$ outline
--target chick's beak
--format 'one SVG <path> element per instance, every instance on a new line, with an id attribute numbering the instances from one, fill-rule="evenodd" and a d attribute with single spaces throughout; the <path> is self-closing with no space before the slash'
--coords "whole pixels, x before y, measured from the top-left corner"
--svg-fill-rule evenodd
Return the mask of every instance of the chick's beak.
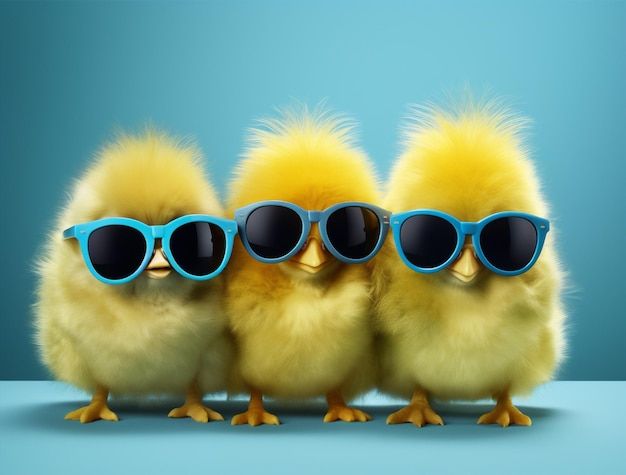
<path id="1" fill-rule="evenodd" d="M 317 237 L 310 237 L 308 242 L 302 250 L 291 259 L 292 263 L 302 270 L 311 274 L 314 274 L 322 270 L 329 261 L 329 255 L 323 248 Z"/>
<path id="2" fill-rule="evenodd" d="M 166 277 L 170 274 L 172 269 L 169 263 L 166 259 L 161 248 L 155 249 L 155 251 L 152 259 L 146 268 L 146 272 L 148 277 L 154 279 L 162 279 Z"/>
<path id="3" fill-rule="evenodd" d="M 465 283 L 468 283 L 474 280 L 481 268 L 481 266 L 474 255 L 473 247 L 469 246 L 463 247 L 463 249 L 459 257 L 448 269 L 454 277 Z"/>

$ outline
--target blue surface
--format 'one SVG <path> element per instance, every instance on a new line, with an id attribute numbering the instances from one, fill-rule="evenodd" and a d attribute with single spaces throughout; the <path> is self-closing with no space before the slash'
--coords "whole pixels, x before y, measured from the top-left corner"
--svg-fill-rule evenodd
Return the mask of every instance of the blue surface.
<path id="1" fill-rule="evenodd" d="M 417 473 L 512 474 L 575 473 L 626 474 L 626 417 L 623 407 L 626 396 L 626 382 L 555 382 L 539 389 L 531 399 L 521 401 L 520 408 L 534 419 L 532 427 L 477 426 L 476 417 L 491 408 L 486 403 L 437 406 L 447 425 L 418 428 L 408 424 L 391 426 L 385 424 L 386 415 L 400 406 L 398 401 L 372 395 L 363 401 L 375 420 L 368 423 L 322 423 L 323 405 L 310 405 L 303 409 L 268 406 L 282 418 L 282 426 L 231 426 L 226 422 L 215 422 L 204 425 L 187 420 L 174 420 L 164 417 L 172 405 L 157 403 L 138 409 L 127 403 L 110 405 L 122 417 L 119 423 L 100 422 L 84 425 L 63 419 L 63 415 L 86 401 L 85 396 L 59 383 L 45 382 L 0 382 L 0 473 L 13 475 L 43 473 L 81 474 L 170 473 L 190 474 L 225 473 L 319 474 L 342 473 Z M 245 401 L 214 402 L 210 405 L 228 417 L 244 408 Z"/>
<path id="2" fill-rule="evenodd" d="M 467 83 L 480 93 L 486 88 L 503 95 L 535 121 L 530 143 L 553 208 L 553 222 L 572 287 L 569 297 L 571 354 L 561 374 L 564 379 L 626 379 L 626 352 L 622 341 L 626 332 L 623 302 L 626 261 L 625 133 L 626 113 L 626 3 L 622 1 L 584 1 L 472 2 L 385 0 L 356 2 L 264 0 L 222 1 L 188 3 L 108 2 L 0 2 L 0 102 L 1 250 L 0 379 L 47 379 L 31 343 L 30 312 L 34 282 L 30 267 L 73 178 L 84 169 L 91 155 L 118 129 L 140 129 L 148 120 L 177 134 L 195 136 L 210 160 L 210 170 L 221 191 L 242 148 L 245 131 L 255 119 L 294 99 L 314 104 L 325 97 L 331 107 L 350 113 L 360 121 L 362 142 L 385 178 L 398 149 L 398 127 L 409 103 L 441 98 L 444 90 L 457 90 Z"/>

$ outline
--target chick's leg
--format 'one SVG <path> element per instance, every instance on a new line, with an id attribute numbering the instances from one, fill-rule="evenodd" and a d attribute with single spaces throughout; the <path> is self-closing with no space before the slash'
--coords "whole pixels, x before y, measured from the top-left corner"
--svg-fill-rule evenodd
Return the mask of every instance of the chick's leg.
<path id="1" fill-rule="evenodd" d="M 183 406 L 173 409 L 169 412 L 168 417 L 173 418 L 180 418 L 191 417 L 194 421 L 204 423 L 211 421 L 220 421 L 224 420 L 223 416 L 219 413 L 205 406 L 202 401 L 202 394 L 196 381 L 194 381 L 190 386 L 187 393 L 186 400 Z"/>
<path id="2" fill-rule="evenodd" d="M 278 417 L 264 410 L 262 397 L 262 393 L 256 389 L 251 391 L 250 399 L 247 411 L 243 413 L 234 416 L 231 421 L 231 425 L 237 425 L 248 424 L 252 426 L 257 426 L 262 424 L 277 425 L 281 424 Z"/>
<path id="3" fill-rule="evenodd" d="M 506 427 L 513 424 L 528 426 L 532 425 L 532 420 L 513 405 L 511 398 L 507 391 L 506 391 L 496 398 L 498 399 L 496 405 L 492 411 L 481 416 L 476 423 L 481 424 L 498 424 L 502 427 Z"/>
<path id="4" fill-rule="evenodd" d="M 352 422 L 356 421 L 361 422 L 366 422 L 372 419 L 370 415 L 358 409 L 347 406 L 340 392 L 338 391 L 330 391 L 327 395 L 328 410 L 323 420 L 325 422 L 333 422 L 339 420 L 347 422 Z"/>
<path id="5" fill-rule="evenodd" d="M 77 420 L 83 423 L 87 423 L 99 420 L 118 421 L 118 416 L 107 406 L 108 390 L 101 386 L 97 386 L 90 403 L 86 406 L 84 406 L 65 415 L 65 420 Z"/>
<path id="6" fill-rule="evenodd" d="M 423 389 L 417 388 L 414 392 L 409 405 L 389 415 L 387 419 L 387 424 L 412 423 L 417 427 L 421 427 L 427 424 L 444 425 L 442 418 L 432 409 L 429 403 L 427 393 Z"/>

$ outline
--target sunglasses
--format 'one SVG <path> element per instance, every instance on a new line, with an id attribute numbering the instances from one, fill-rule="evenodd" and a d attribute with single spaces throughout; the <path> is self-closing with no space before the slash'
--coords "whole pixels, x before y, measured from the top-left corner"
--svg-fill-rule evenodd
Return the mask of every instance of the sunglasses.
<path id="1" fill-rule="evenodd" d="M 422 273 L 433 273 L 445 268 L 455 261 L 463 249 L 465 236 L 471 236 L 475 254 L 483 265 L 495 273 L 506 276 L 512 276 L 522 274 L 532 267 L 540 255 L 549 227 L 549 220 L 525 213 L 505 211 L 491 215 L 478 222 L 462 222 L 445 213 L 432 210 L 414 210 L 392 215 L 391 226 L 397 251 L 404 262 L 409 268 Z"/>
<path id="2" fill-rule="evenodd" d="M 292 203 L 281 201 L 263 201 L 246 206 L 236 211 L 235 216 L 242 242 L 252 257 L 264 263 L 277 263 L 287 260 L 300 251 L 307 241 L 312 223 L 318 223 L 321 238 L 326 249 L 340 261 L 348 263 L 359 263 L 367 261 L 373 257 L 381 247 L 389 227 L 389 212 L 370 204 L 358 202 L 346 202 L 337 204 L 322 211 L 307 211 Z"/>
<path id="3" fill-rule="evenodd" d="M 97 279 L 108 284 L 124 284 L 136 278 L 148 265 L 153 255 L 156 239 L 161 239 L 163 252 L 172 268 L 184 277 L 195 280 L 207 280 L 219 274 L 225 267 L 232 253 L 233 243 L 237 230 L 235 221 L 204 215 L 186 215 L 173 220 L 165 225 L 156 225 L 152 226 L 130 218 L 118 217 L 105 218 L 73 226 L 62 232 L 65 239 L 74 238 L 78 240 L 84 260 L 88 268 Z"/>

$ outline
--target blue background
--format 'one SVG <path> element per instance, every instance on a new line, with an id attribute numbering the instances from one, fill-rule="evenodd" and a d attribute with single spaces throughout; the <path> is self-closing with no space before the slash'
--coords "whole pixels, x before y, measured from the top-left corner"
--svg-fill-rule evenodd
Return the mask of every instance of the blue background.
<path id="1" fill-rule="evenodd" d="M 63 420 L 63 414 L 85 403 L 85 394 L 64 384 L 47 381 L 0 381 L 0 472 L 9 475 L 58 474 L 62 475 L 211 474 L 332 475 L 428 474 L 499 475 L 590 475 L 621 475 L 626 473 L 626 455 L 623 448 L 626 437 L 626 413 L 621 408 L 626 397 L 626 381 L 597 382 L 564 381 L 552 382 L 537 389 L 530 400 L 520 401 L 518 407 L 533 419 L 533 427 L 512 426 L 506 429 L 494 425 L 478 426 L 475 418 L 494 407 L 492 402 L 436 404 L 435 408 L 444 418 L 446 427 L 428 425 L 418 430 L 413 424 L 386 425 L 386 416 L 407 401 L 371 395 L 355 402 L 373 416 L 373 422 L 322 424 L 325 407 L 322 401 L 306 402 L 290 407 L 270 402 L 266 409 L 281 416 L 281 426 L 232 426 L 227 422 L 196 423 L 190 419 L 171 420 L 164 416 L 175 401 L 145 403 L 139 408 L 134 404 L 114 399 L 111 406 L 122 419 L 119 423 L 98 422 L 84 425 Z M 212 400 L 207 403 L 228 418 L 245 407 L 244 400 Z"/>
<path id="2" fill-rule="evenodd" d="M 221 191 L 242 149 L 246 130 L 254 120 L 295 99 L 314 104 L 327 97 L 330 106 L 359 120 L 361 141 L 385 178 L 398 151 L 399 125 L 408 104 L 440 99 L 443 91 L 458 91 L 468 84 L 480 94 L 486 89 L 510 99 L 517 109 L 535 119 L 530 143 L 549 197 L 571 286 L 568 292 L 570 355 L 560 374 L 561 379 L 626 380 L 626 317 L 623 307 L 626 261 L 625 157 L 626 143 L 626 8 L 624 2 L 447 2 L 443 1 L 293 2 L 266 0 L 262 2 L 158 3 L 0 3 L 0 111 L 1 243 L 0 379 L 43 379 L 49 376 L 37 361 L 32 341 L 33 261 L 72 180 L 86 167 L 92 154 L 118 129 L 139 130 L 149 121 L 176 134 L 195 137 L 210 160 L 210 170 Z"/>

